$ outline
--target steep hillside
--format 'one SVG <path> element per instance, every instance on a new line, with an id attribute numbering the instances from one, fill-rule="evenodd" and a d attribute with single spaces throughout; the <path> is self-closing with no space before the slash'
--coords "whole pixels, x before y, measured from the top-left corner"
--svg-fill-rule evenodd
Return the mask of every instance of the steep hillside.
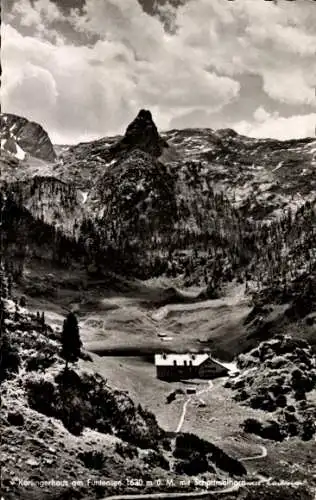
<path id="1" fill-rule="evenodd" d="M 54 263 L 58 265 L 66 265 L 80 263 L 85 257 L 85 249 L 73 238 L 69 237 L 52 224 L 48 224 L 39 217 L 35 217 L 20 203 L 15 198 L 11 191 L 12 190 L 0 189 L 0 215 L 1 233 L 0 240 L 1 256 L 10 262 L 10 266 L 16 269 L 16 275 L 23 276 L 23 269 L 25 264 L 31 261 Z"/>
<path id="2" fill-rule="evenodd" d="M 34 218 L 39 219 L 55 228 L 59 228 L 63 231 L 65 235 L 74 236 L 78 225 L 81 221 L 83 200 L 82 194 L 70 183 L 66 183 L 52 176 L 43 176 L 35 175 L 22 181 L 11 182 L 9 190 L 16 202 L 28 210 Z"/>

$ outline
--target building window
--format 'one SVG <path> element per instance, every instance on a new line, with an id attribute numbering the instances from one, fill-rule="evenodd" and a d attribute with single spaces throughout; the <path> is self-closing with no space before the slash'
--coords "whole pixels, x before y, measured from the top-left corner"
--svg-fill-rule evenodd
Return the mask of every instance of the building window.
<path id="1" fill-rule="evenodd" d="M 188 361 L 184 360 L 184 366 L 187 366 L 187 362 Z"/>
<path id="2" fill-rule="evenodd" d="M 192 366 L 192 360 L 190 360 L 189 363 L 190 366 Z"/>
<path id="3" fill-rule="evenodd" d="M 177 365 L 177 361 L 175 359 L 173 362 L 174 367 L 175 366 Z"/>

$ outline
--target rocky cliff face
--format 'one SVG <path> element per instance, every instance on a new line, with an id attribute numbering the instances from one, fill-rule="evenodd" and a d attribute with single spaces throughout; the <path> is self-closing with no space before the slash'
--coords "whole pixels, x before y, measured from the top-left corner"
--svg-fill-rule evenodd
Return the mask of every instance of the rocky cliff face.
<path id="1" fill-rule="evenodd" d="M 20 160 L 24 160 L 26 155 L 27 154 L 40 159 L 50 162 L 55 161 L 56 157 L 53 146 L 46 131 L 38 124 L 34 122 L 31 122 L 25 118 L 13 114 L 1 113 L 0 118 L 0 129 L 1 149 Z"/>

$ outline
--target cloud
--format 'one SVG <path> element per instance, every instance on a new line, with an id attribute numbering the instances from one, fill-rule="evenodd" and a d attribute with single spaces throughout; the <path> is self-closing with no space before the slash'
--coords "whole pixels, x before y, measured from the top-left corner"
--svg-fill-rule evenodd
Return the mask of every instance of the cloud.
<path id="1" fill-rule="evenodd" d="M 21 35 L 10 26 L 5 26 L 3 30 L 6 41 L 6 46 L 2 57 L 5 76 L 1 91 L 4 110 L 23 115 L 38 121 L 46 127 L 53 139 L 63 137 L 62 141 L 71 142 L 117 130 L 126 119 L 131 119 L 138 109 L 125 99 L 131 94 L 132 83 L 125 73 L 125 65 L 112 64 L 112 68 L 105 64 L 95 65 L 95 58 L 99 51 L 109 61 L 118 54 L 113 46 L 109 47 L 107 43 L 101 42 L 93 48 L 64 45 L 57 46 L 45 41 Z"/>
<path id="2" fill-rule="evenodd" d="M 303 105 L 313 108 L 316 104 L 314 89 L 316 82 L 316 69 L 313 64 L 316 48 L 316 8 L 308 1 L 274 3 L 256 0 L 238 0 L 231 2 L 224 0 L 191 0 L 176 9 L 166 6 L 162 10 L 173 30 L 166 30 L 166 22 L 144 12 L 137 0 L 86 0 L 83 9 L 73 9 L 68 15 L 50 0 L 20 0 L 15 2 L 2 33 L 2 62 L 4 79 L 1 91 L 3 109 L 35 119 L 46 127 L 55 141 L 70 142 L 122 131 L 141 107 L 150 107 L 160 128 L 167 128 L 173 124 L 183 127 L 194 123 L 196 127 L 200 116 L 202 127 L 215 112 L 225 123 L 225 108 L 240 98 L 240 76 L 245 75 L 256 75 L 262 79 L 264 92 L 276 102 L 299 107 Z M 252 125 L 265 131 L 264 124 L 273 118 L 262 116 L 261 122 Z M 240 117 L 239 126 L 246 128 L 251 126 Z M 274 122 L 283 119 L 278 115 L 273 117 Z"/>
<path id="3" fill-rule="evenodd" d="M 296 115 L 286 118 L 281 116 L 277 113 L 270 113 L 261 107 L 254 112 L 254 121 L 252 122 L 243 121 L 236 123 L 234 127 L 237 132 L 241 134 L 253 137 L 260 138 L 270 137 L 282 140 L 297 138 L 312 137 L 315 135 L 316 117 L 316 113 L 311 113 L 307 115 Z"/>
<path id="4" fill-rule="evenodd" d="M 55 21 L 65 19 L 62 13 L 59 9 L 57 5 L 49 0 L 35 0 L 32 4 L 30 0 L 20 0 L 14 3 L 12 11 L 12 17 L 18 14 L 21 18 L 20 21 L 22 25 L 28 26 L 41 24 L 44 21 L 51 23 Z"/>
<path id="5" fill-rule="evenodd" d="M 61 135 L 62 127 L 66 141 L 86 137 L 87 133 L 94 135 L 119 132 L 134 116 L 140 107 L 148 106 L 157 110 L 157 122 L 161 116 L 167 126 L 166 113 L 171 117 L 180 109 L 193 106 L 214 109 L 223 106 L 239 95 L 239 83 L 230 78 L 208 71 L 200 61 L 195 61 L 193 53 L 186 53 L 163 28 L 158 20 L 144 13 L 135 0 L 110 0 L 106 2 L 88 0 L 83 17 L 74 11 L 70 22 L 78 29 L 99 35 L 99 40 L 91 47 L 73 45 L 65 41 L 56 45 L 44 38 L 24 36 L 10 25 L 4 26 L 3 38 L 4 42 L 2 57 L 4 72 L 7 76 L 2 94 L 3 107 L 9 111 L 25 114 L 46 124 L 53 138 Z M 38 99 L 40 87 L 50 104 L 54 100 L 46 95 L 49 90 L 56 96 L 54 109 L 45 107 Z M 31 96 L 29 69 L 39 74 L 39 79 Z M 41 14 L 41 22 L 45 25 L 43 10 L 37 9 Z M 44 78 L 44 74 L 46 79 L 50 76 L 51 86 Z M 29 64 L 22 72 L 26 60 Z M 27 18 L 29 23 L 36 15 Z"/>
<path id="6" fill-rule="evenodd" d="M 316 106 L 314 89 L 316 82 L 315 56 L 316 52 L 316 9 L 312 3 L 298 0 L 293 4 L 282 0 L 276 4 L 264 1 L 248 0 L 229 2 L 221 0 L 192 0 L 178 10 L 178 42 L 188 47 L 195 47 L 197 57 L 204 61 L 208 58 L 211 66 L 217 71 L 233 77 L 238 74 L 249 73 L 259 75 L 263 78 L 265 92 L 274 99 L 291 104 L 308 104 Z"/>

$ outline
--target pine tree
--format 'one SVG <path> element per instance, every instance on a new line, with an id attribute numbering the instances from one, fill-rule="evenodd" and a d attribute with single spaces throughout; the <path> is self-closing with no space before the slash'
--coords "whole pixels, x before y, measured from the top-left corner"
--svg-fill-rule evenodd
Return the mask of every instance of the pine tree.
<path id="1" fill-rule="evenodd" d="M 67 316 L 63 323 L 62 338 L 62 351 L 61 356 L 66 360 L 65 372 L 68 368 L 68 362 L 76 362 L 80 356 L 80 352 L 82 344 L 80 338 L 78 322 L 76 317 L 74 313 L 70 312 Z"/>
<path id="2" fill-rule="evenodd" d="M 46 327 L 45 314 L 43 310 L 40 317 L 40 324 L 43 332 L 46 332 Z"/>

